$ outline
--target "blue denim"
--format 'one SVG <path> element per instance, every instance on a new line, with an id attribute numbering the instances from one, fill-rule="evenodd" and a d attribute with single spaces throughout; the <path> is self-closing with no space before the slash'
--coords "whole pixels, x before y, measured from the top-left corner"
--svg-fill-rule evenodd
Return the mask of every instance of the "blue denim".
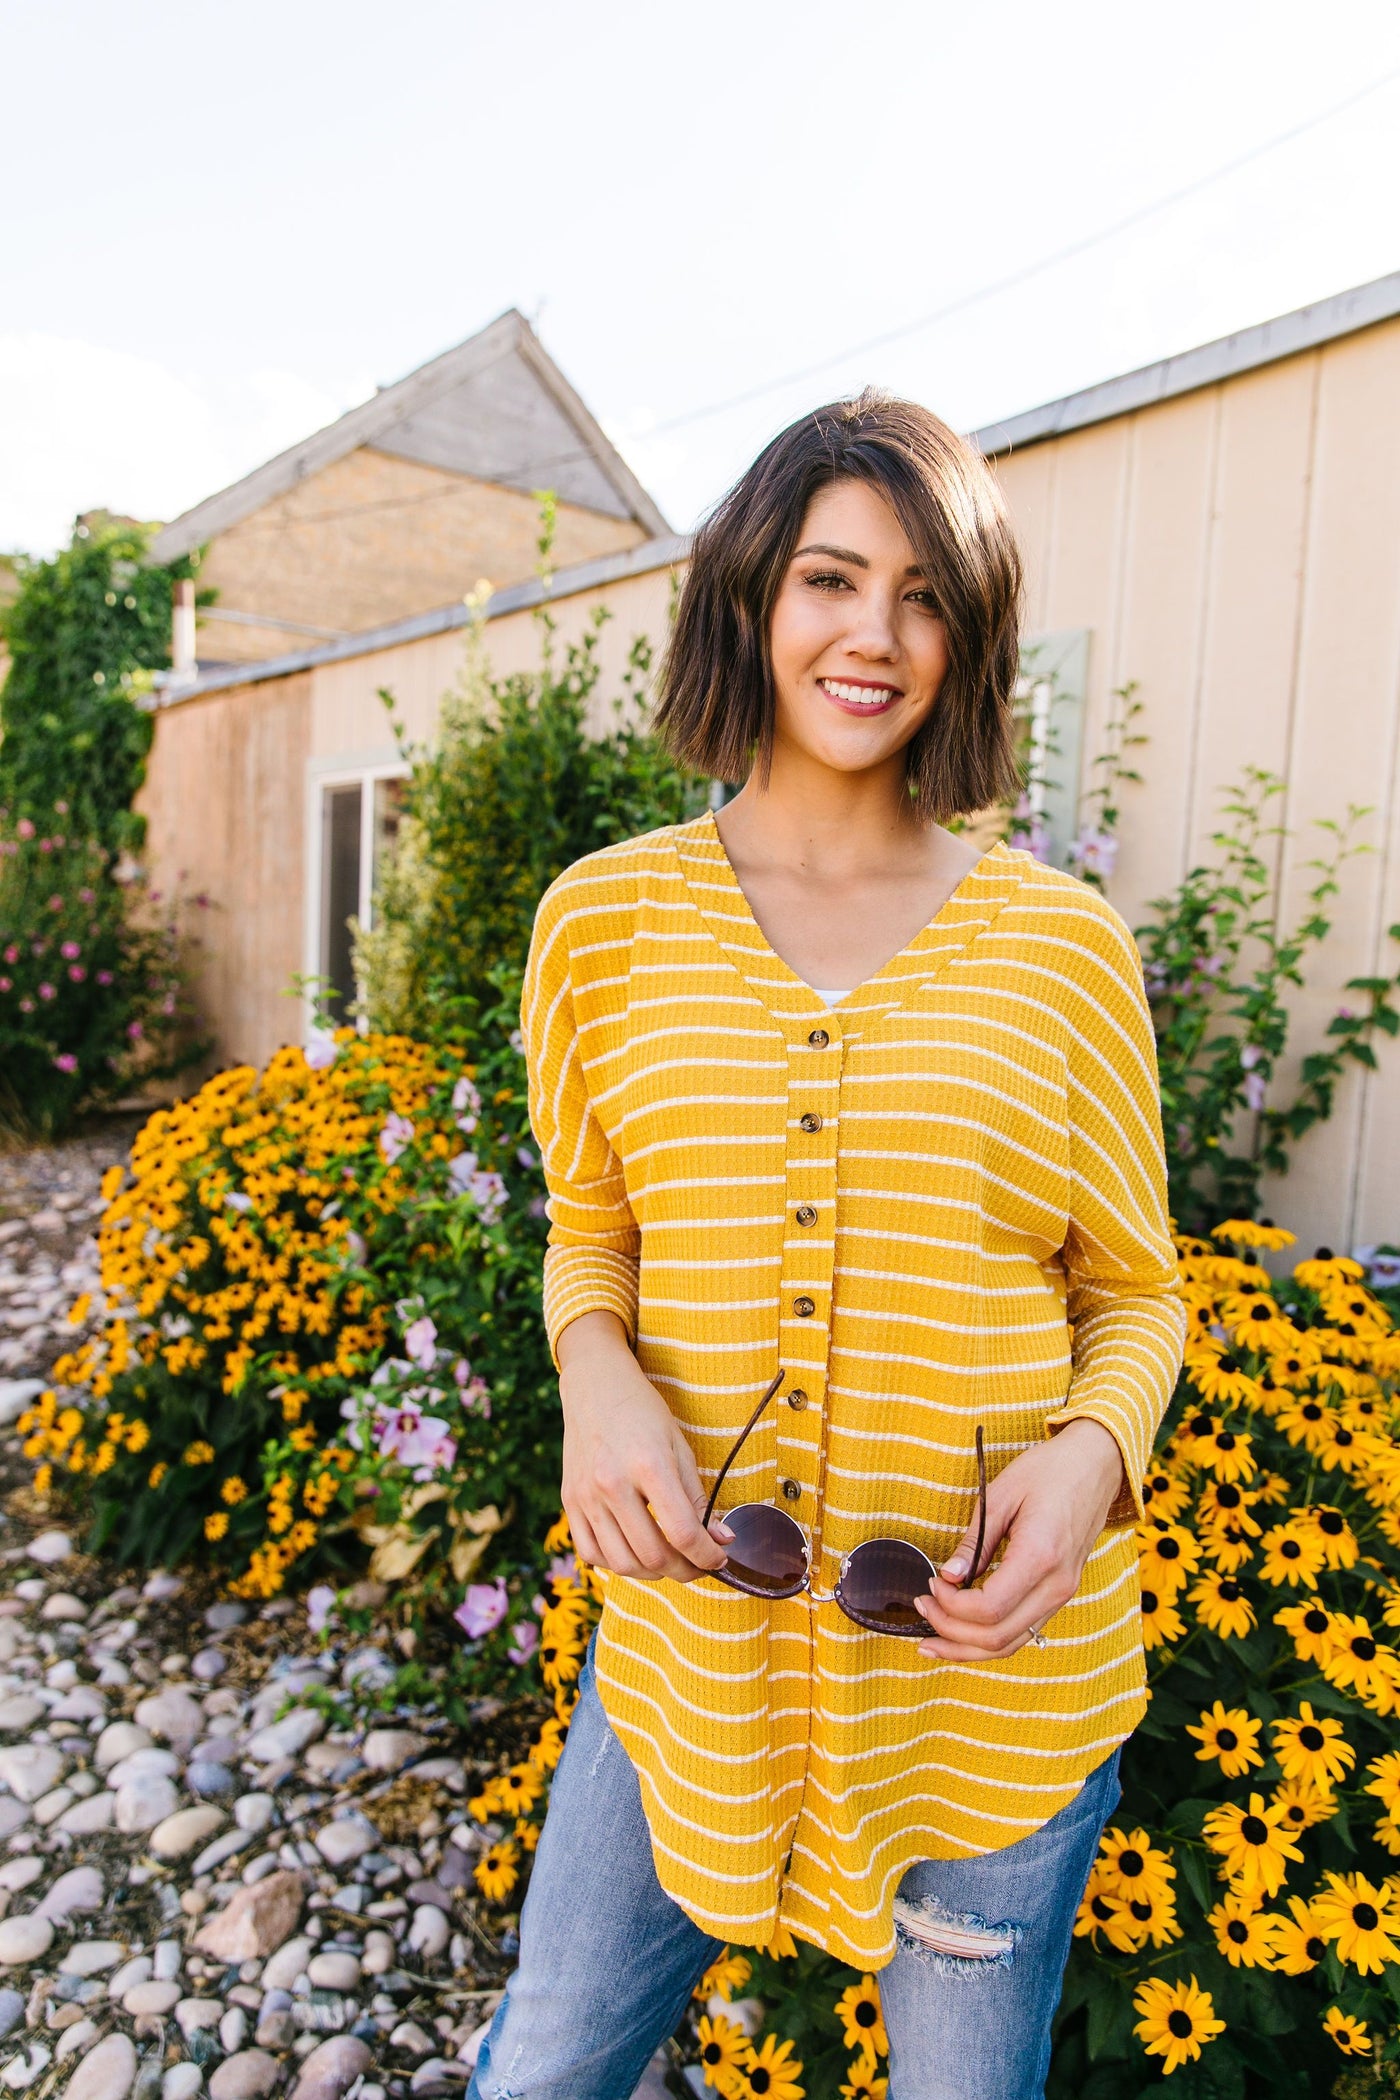
<path id="1" fill-rule="evenodd" d="M 520 1961 L 481 2048 L 467 2100 L 629 2100 L 655 2050 L 678 2026 L 694 1987 L 722 1944 L 696 1926 L 659 1886 L 635 1770 L 602 1712 L 589 1653 L 522 1913 Z M 916 1863 L 902 1878 L 896 1903 L 897 1952 L 878 1977 L 890 2047 L 888 2100 L 1038 2100 L 1049 2065 L 1051 2028 L 1078 1906 L 1105 1822 L 1119 1799 L 1116 1751 L 1091 1774 L 1079 1794 L 1040 1830 L 1009 1847 L 974 1858 Z"/>

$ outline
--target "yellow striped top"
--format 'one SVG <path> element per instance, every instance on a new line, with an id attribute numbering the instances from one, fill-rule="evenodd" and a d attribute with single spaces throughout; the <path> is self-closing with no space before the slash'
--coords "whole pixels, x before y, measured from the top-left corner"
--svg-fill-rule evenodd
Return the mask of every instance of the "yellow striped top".
<path id="1" fill-rule="evenodd" d="M 803 1525 L 812 1551 L 812 1593 L 770 1605 L 703 1578 L 689 1585 L 606 1576 L 596 1670 L 603 1707 L 638 1771 L 660 1883 L 697 1924 L 727 1942 L 766 1946 L 780 1924 L 858 1967 L 879 1968 L 894 1952 L 892 1905 L 901 1876 L 915 1860 L 986 1853 L 1026 1836 L 1057 1812 L 1142 1716 L 1144 1672 L 1132 1521 L 1154 1434 L 1179 1368 L 1185 1326 L 1167 1220 L 1154 1047 L 1136 944 L 1111 906 L 1075 879 L 997 844 L 902 952 L 830 1010 L 763 938 L 709 815 L 587 856 L 554 882 L 536 919 L 522 1011 L 533 1120 L 550 1192 L 544 1311 L 552 1344 L 571 1319 L 603 1307 L 624 1320 L 640 1363 L 687 1432 L 706 1488 L 777 1366 L 808 1405 L 771 1404 L 726 1481 L 720 1507 L 774 1498 Z M 1121 1445 L 1128 1483 L 1069 1603 L 1047 1623 L 1048 1643 L 995 1662 L 955 1666 L 853 1625 L 830 1597 L 842 1558 L 864 1538 L 893 1534 L 944 1560 L 975 1511 L 974 1426 L 984 1424 L 991 1470 L 1079 1415 L 1102 1422 Z"/>

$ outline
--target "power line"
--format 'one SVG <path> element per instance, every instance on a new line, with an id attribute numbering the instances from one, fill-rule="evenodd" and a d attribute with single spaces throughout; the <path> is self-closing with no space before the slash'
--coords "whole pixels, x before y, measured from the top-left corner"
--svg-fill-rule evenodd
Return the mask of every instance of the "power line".
<path id="1" fill-rule="evenodd" d="M 895 342 L 1019 286 L 1109 240 L 1158 213 L 1184 201 L 1341 114 L 1400 80 L 1398 67 L 1335 104 L 1174 191 L 1141 206 L 1117 220 L 1001 278 L 977 288 L 920 317 L 823 357 L 818 361 L 718 401 L 682 413 L 652 426 L 642 437 L 664 433 L 751 402 L 816 375 L 850 359 Z"/>

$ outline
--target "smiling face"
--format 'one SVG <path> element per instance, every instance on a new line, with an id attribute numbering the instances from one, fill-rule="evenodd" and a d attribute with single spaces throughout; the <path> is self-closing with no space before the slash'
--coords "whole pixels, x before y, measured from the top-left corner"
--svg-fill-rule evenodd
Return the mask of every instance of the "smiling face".
<path id="1" fill-rule="evenodd" d="M 845 479 L 824 488 L 808 506 L 796 548 L 774 602 L 768 639 L 775 692 L 774 762 L 800 755 L 838 773 L 903 770 L 902 754 L 937 702 L 949 662 L 945 626 L 903 527 L 886 499 L 866 482 Z"/>

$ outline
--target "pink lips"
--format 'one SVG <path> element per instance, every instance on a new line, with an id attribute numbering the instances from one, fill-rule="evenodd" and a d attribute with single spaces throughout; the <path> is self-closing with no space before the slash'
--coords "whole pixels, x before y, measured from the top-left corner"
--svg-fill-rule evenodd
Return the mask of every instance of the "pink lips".
<path id="1" fill-rule="evenodd" d="M 859 718 L 869 718 L 884 712 L 902 696 L 901 692 L 883 682 L 844 678 L 828 681 L 819 679 L 817 683 L 830 704 L 851 716 Z M 873 697 L 868 701 L 854 701 L 828 689 L 832 683 L 856 691 L 867 692 Z"/>

